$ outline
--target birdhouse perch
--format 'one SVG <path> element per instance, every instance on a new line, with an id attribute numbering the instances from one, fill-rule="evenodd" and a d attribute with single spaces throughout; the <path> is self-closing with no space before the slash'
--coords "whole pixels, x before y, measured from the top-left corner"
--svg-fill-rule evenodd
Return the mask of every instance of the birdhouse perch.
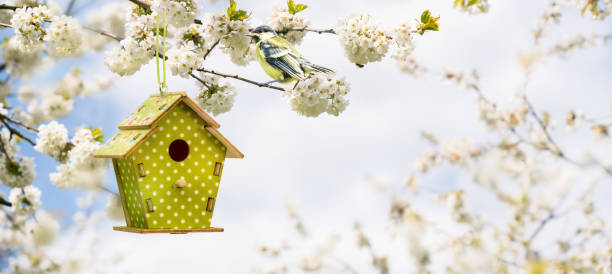
<path id="1" fill-rule="evenodd" d="M 183 92 L 166 94 L 166 96 L 152 95 L 133 113 L 118 126 L 119 132 L 112 137 L 95 153 L 95 157 L 112 159 L 126 222 L 126 227 L 114 227 L 114 230 L 138 233 L 177 233 L 200 232 L 222 232 L 223 228 L 210 227 L 225 158 L 244 158 L 243 154 L 218 131 L 219 124 Z"/>

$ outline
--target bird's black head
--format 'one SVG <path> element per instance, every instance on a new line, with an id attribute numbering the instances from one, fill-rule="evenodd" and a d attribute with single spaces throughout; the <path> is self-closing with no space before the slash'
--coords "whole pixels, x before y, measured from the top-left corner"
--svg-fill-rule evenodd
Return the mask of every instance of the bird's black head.
<path id="1" fill-rule="evenodd" d="M 260 40 L 265 39 L 270 36 L 275 36 L 276 32 L 270 27 L 266 25 L 261 25 L 252 30 L 251 31 L 248 35 L 252 38 L 255 43 L 259 42 Z"/>

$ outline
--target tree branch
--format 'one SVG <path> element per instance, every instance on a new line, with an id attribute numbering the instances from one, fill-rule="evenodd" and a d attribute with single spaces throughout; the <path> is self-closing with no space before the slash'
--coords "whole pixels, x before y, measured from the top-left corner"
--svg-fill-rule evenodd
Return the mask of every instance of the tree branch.
<path id="1" fill-rule="evenodd" d="M 255 85 L 259 87 L 264 87 L 281 91 L 285 91 L 285 89 L 280 87 L 258 82 L 241 77 L 237 75 L 233 75 L 217 72 L 213 70 L 203 69 L 205 68 L 201 68 L 196 70 L 198 70 L 198 71 L 215 75 L 225 78 L 231 78 Z"/>
<path id="2" fill-rule="evenodd" d="M 29 138 L 24 135 L 19 131 L 15 129 L 8 124 L 4 118 L 0 118 L 0 120 L 10 132 L 11 134 L 15 134 L 16 135 L 22 139 L 28 142 L 32 145 L 34 146 L 37 144 Z"/>
<path id="3" fill-rule="evenodd" d="M 3 206 L 11 207 L 12 205 L 11 203 L 6 200 L 2 197 L 0 197 L 0 205 L 5 205 Z"/>
<path id="4" fill-rule="evenodd" d="M 208 56 L 218 44 L 219 44 L 220 40 L 217 40 L 204 55 L 203 58 L 204 61 Z"/>
<path id="5" fill-rule="evenodd" d="M 5 120 L 9 122 L 17 125 L 25 129 L 35 133 L 38 133 L 38 129 L 37 129 L 22 122 L 11 118 L 5 115 L 0 114 L 0 119 Z"/>
<path id="6" fill-rule="evenodd" d="M 83 26 L 83 28 L 93 32 L 97 33 L 101 35 L 106 36 L 117 41 L 120 41 L 124 39 L 120 37 L 101 30 L 98 30 L 87 26 Z"/>
<path id="7" fill-rule="evenodd" d="M 141 8 L 146 10 L 150 10 L 150 5 L 141 1 L 137 0 L 128 0 L 131 2 L 137 5 Z"/>
<path id="8" fill-rule="evenodd" d="M 208 89 L 210 89 L 210 87 L 207 82 L 200 78 L 195 75 L 196 74 L 190 73 L 190 76 L 197 80 L 201 83 Z"/>
<path id="9" fill-rule="evenodd" d="M 549 222 L 557 217 L 557 215 L 553 214 L 555 213 L 551 211 L 547 217 L 540 221 L 540 222 L 538 226 L 534 232 L 529 236 L 528 241 L 531 242 L 533 241 L 546 225 Z"/>
<path id="10" fill-rule="evenodd" d="M 76 1 L 77 0 L 70 0 L 70 1 L 65 11 L 65 14 L 69 16 L 70 15 Z"/>
<path id="11" fill-rule="evenodd" d="M 0 4 L 0 9 L 4 9 L 15 10 L 19 8 L 23 8 L 21 7 L 12 5 L 4 4 Z"/>
<path id="12" fill-rule="evenodd" d="M 288 29 L 280 31 L 277 33 L 285 34 L 291 31 L 313 32 L 316 33 L 321 34 L 325 33 L 332 34 L 337 34 L 335 30 L 330 28 L 331 29 L 317 29 L 306 27 L 302 28 L 300 28 Z"/>

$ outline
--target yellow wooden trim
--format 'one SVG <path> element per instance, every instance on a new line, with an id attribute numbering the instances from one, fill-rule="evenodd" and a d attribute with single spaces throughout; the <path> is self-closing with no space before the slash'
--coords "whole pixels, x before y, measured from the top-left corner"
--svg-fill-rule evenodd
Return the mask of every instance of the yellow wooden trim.
<path id="1" fill-rule="evenodd" d="M 204 111 L 197 103 L 187 96 L 184 96 L 182 100 L 182 101 L 201 117 L 207 124 L 209 126 L 211 126 L 215 128 L 219 128 L 220 124 L 213 118 Z"/>
<path id="2" fill-rule="evenodd" d="M 208 228 L 184 229 L 144 229 L 128 227 L 119 226 L 119 227 L 115 226 L 117 227 L 113 227 L 113 230 L 118 231 L 143 234 L 163 233 L 178 234 L 182 234 L 198 232 L 224 232 L 224 228 L 218 228 L 214 227 Z"/>
<path id="3" fill-rule="evenodd" d="M 170 92 L 166 93 L 165 97 L 166 96 L 177 95 L 187 96 L 187 93 L 184 91 L 178 91 L 176 92 Z M 158 93 L 154 93 L 149 96 L 151 97 L 158 97 L 162 96 Z"/>
<path id="4" fill-rule="evenodd" d="M 241 152 L 226 138 L 215 128 L 207 126 L 204 128 L 219 140 L 226 148 L 226 158 L 244 158 L 244 154 Z"/>

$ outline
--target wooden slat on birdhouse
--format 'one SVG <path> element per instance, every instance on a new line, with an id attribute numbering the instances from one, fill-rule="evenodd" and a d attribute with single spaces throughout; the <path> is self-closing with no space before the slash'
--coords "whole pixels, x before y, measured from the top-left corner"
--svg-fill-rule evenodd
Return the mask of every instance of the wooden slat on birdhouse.
<path id="1" fill-rule="evenodd" d="M 214 209 L 215 202 L 215 198 L 211 197 L 209 197 L 207 201 L 207 205 L 206 209 L 208 212 L 212 212 Z"/>
<path id="2" fill-rule="evenodd" d="M 127 203 L 126 198 L 124 194 L 123 183 L 119 168 L 117 159 L 112 159 L 112 161 L 115 173 L 121 200 L 123 213 L 126 220 L 126 224 L 129 226 L 132 226 L 132 224 L 130 216 L 127 211 Z"/>
<path id="3" fill-rule="evenodd" d="M 220 176 L 222 169 L 222 163 L 218 162 L 216 162 L 215 165 L 214 171 L 213 175 L 216 176 Z"/>
<path id="4" fill-rule="evenodd" d="M 151 198 L 147 198 L 149 199 L 146 199 L 147 210 L 149 213 L 154 212 L 154 208 L 153 203 Z"/>
<path id="5" fill-rule="evenodd" d="M 144 177 L 146 176 L 146 172 L 144 166 L 144 164 L 142 163 L 138 163 L 138 170 L 140 177 Z"/>

